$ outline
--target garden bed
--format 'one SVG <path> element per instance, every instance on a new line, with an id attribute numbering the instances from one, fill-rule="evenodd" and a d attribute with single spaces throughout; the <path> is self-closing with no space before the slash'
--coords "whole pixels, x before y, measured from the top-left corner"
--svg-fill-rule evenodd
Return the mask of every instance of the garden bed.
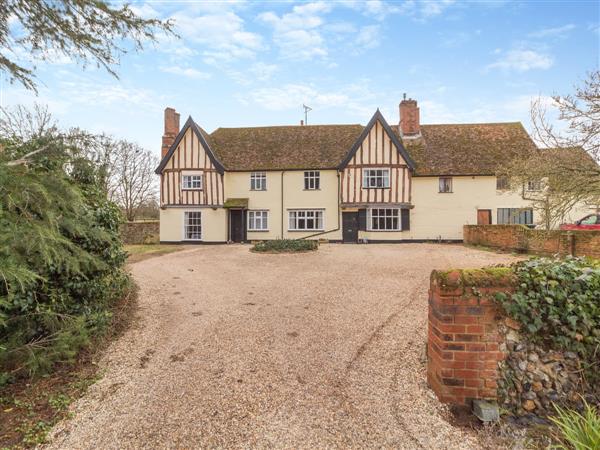
<path id="1" fill-rule="evenodd" d="M 255 244 L 251 249 L 251 251 L 261 253 L 299 253 L 312 251 L 316 251 L 318 248 L 318 241 L 312 240 L 277 239 L 277 240 L 262 241 Z"/>

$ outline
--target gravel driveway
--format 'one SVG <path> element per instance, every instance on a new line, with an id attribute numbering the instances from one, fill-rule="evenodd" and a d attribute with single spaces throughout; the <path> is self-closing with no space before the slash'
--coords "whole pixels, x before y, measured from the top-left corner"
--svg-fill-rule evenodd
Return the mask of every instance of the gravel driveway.
<path id="1" fill-rule="evenodd" d="M 323 245 L 318 252 L 292 255 L 254 254 L 244 245 L 204 246 L 147 260 L 131 266 L 140 288 L 140 321 L 119 340 L 113 343 L 100 363 L 105 375 L 74 406 L 75 417 L 58 425 L 53 432 L 52 448 L 154 448 L 243 447 L 310 448 L 339 447 L 450 448 L 479 448 L 476 435 L 454 428 L 444 419 L 447 415 L 425 383 L 425 346 L 429 274 L 433 268 L 472 267 L 510 261 L 512 257 L 450 245 L 418 244 L 386 245 L 337 245 Z"/>

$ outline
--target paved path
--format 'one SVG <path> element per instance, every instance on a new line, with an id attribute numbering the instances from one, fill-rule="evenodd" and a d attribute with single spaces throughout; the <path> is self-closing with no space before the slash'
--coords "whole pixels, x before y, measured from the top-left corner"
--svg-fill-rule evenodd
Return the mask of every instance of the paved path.
<path id="1" fill-rule="evenodd" d="M 100 364 L 106 373 L 74 407 L 75 417 L 55 427 L 51 448 L 196 448 L 200 447 L 257 448 L 391 447 L 396 448 L 479 448 L 476 436 L 453 427 L 443 418 L 447 415 L 425 384 L 425 351 L 428 279 L 433 268 L 474 267 L 511 260 L 509 256 L 473 250 L 456 245 L 404 244 L 400 245 L 323 245 L 317 253 L 291 255 L 264 255 L 251 253 L 248 246 L 203 246 L 133 264 L 133 273 L 141 289 L 138 323 L 110 347 Z"/>

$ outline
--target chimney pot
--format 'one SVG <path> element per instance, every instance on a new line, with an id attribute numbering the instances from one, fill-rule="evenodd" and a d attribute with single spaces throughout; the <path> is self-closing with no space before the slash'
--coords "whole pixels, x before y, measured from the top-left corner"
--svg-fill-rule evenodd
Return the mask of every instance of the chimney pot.
<path id="1" fill-rule="evenodd" d="M 420 136 L 420 113 L 417 105 L 417 101 L 412 99 L 413 98 L 406 99 L 406 94 L 404 94 L 403 99 L 400 103 L 399 108 L 400 119 L 399 128 L 402 136 L 411 137 L 416 137 Z"/>
<path id="2" fill-rule="evenodd" d="M 175 140 L 175 139 L 179 132 L 180 122 L 180 114 L 176 112 L 175 108 L 167 107 L 164 111 L 164 133 L 162 139 L 162 146 L 161 151 L 162 157 L 164 157 Z"/>

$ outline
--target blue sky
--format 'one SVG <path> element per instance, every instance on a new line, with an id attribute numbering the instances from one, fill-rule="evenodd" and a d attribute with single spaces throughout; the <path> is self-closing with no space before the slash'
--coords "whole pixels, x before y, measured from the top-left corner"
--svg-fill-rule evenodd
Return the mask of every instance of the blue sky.
<path id="1" fill-rule="evenodd" d="M 419 101 L 422 123 L 522 121 L 527 128 L 531 98 L 571 92 L 574 84 L 599 65 L 600 45 L 600 7 L 597 1 L 498 1 L 478 2 L 410 0 L 389 2 L 367 1 L 307 2 L 132 2 L 136 11 L 147 17 L 173 18 L 180 39 L 164 37 L 141 52 L 124 55 L 117 69 L 119 81 L 96 67 L 81 68 L 67 57 L 57 57 L 51 62 L 38 65 L 40 88 L 38 97 L 2 77 L 2 105 L 45 103 L 64 126 L 77 125 L 96 132 L 103 131 L 138 142 L 159 154 L 163 108 L 172 105 L 182 114 L 182 123 L 189 114 L 208 132 L 220 127 L 296 124 L 303 118 L 302 103 L 312 106 L 308 123 L 366 123 L 378 106 L 390 123 L 398 123 L 398 104 L 404 92 Z"/>

